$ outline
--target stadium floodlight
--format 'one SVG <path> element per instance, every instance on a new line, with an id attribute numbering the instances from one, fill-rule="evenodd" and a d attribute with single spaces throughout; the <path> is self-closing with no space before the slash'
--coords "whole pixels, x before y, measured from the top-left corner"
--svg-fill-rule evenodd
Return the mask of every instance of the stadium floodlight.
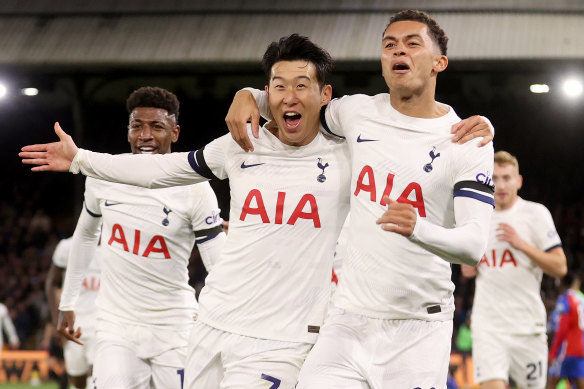
<path id="1" fill-rule="evenodd" d="M 565 94 L 570 97 L 575 97 L 580 96 L 583 92 L 583 87 L 582 83 L 578 80 L 574 79 L 567 79 L 563 84 L 562 88 Z"/>
<path id="2" fill-rule="evenodd" d="M 549 86 L 546 84 L 534 84 L 530 85 L 530 91 L 533 93 L 548 93 L 549 91 Z"/>
<path id="3" fill-rule="evenodd" d="M 6 96 L 7 92 L 7 87 L 3 84 L 0 83 L 0 98 L 4 98 Z"/>
<path id="4" fill-rule="evenodd" d="M 25 88 L 21 89 L 21 93 L 26 96 L 34 96 L 38 95 L 39 91 L 37 88 L 29 87 L 30 88 Z"/>

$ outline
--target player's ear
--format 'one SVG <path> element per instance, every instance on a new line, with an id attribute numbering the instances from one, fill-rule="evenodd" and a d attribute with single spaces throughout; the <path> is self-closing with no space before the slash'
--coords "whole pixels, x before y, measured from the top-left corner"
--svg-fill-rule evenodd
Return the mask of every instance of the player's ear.
<path id="1" fill-rule="evenodd" d="M 180 126 L 178 125 L 176 125 L 174 129 L 172 131 L 171 135 L 171 139 L 172 143 L 173 143 L 177 142 L 179 137 L 180 131 Z"/>
<path id="2" fill-rule="evenodd" d="M 523 179 L 522 175 L 518 175 L 518 188 L 517 188 L 518 190 L 521 189 L 523 183 Z"/>
<path id="3" fill-rule="evenodd" d="M 432 68 L 435 73 L 439 73 L 443 71 L 447 68 L 448 64 L 448 58 L 444 55 L 440 55 L 436 57 L 435 56 L 433 64 L 433 68 Z"/>
<path id="4" fill-rule="evenodd" d="M 332 97 L 332 86 L 328 84 L 327 84 L 322 87 L 321 94 L 321 106 L 323 106 L 329 103 Z"/>

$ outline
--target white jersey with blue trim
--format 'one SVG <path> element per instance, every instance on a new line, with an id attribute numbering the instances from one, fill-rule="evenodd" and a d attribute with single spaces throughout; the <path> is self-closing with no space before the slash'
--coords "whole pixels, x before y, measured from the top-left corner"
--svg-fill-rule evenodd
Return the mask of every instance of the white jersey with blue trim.
<path id="1" fill-rule="evenodd" d="M 209 274 L 199 299 L 200 305 L 199 320 L 218 329 L 246 336 L 286 341 L 314 343 L 329 302 L 331 290 L 331 274 L 335 244 L 348 211 L 350 167 L 345 143 L 319 133 L 311 143 L 301 147 L 289 146 L 279 141 L 267 128 L 262 128 L 259 140 L 250 136 L 254 145 L 254 153 L 245 153 L 228 134 L 208 144 L 204 149 L 191 154 L 190 160 L 195 171 L 207 177 L 230 178 L 231 200 L 229 233 L 220 262 Z"/>
<path id="2" fill-rule="evenodd" d="M 561 242 L 550 213 L 544 205 L 519 198 L 510 209 L 493 212 L 488 248 L 478 265 L 471 324 L 473 329 L 519 334 L 534 334 L 546 332 L 546 310 L 540 294 L 543 271 L 525 253 L 512 247 L 510 243 L 496 239 L 498 223 L 509 223 L 525 241 L 543 251 L 548 251 L 561 246 Z"/>
<path id="3" fill-rule="evenodd" d="M 94 327 L 97 316 L 97 312 L 96 299 L 99 291 L 101 271 L 100 262 L 101 261 L 99 253 L 101 247 L 96 245 L 93 257 L 83 279 L 78 299 L 75 305 L 76 324 L 83 328 Z M 72 244 L 72 237 L 61 239 L 57 245 L 53 254 L 52 259 L 54 265 L 66 271 Z"/>
<path id="4" fill-rule="evenodd" d="M 450 263 L 432 253 L 410 239 L 398 234 L 384 231 L 375 221 L 388 209 L 383 197 L 388 194 L 390 199 L 411 204 L 417 212 L 418 218 L 445 228 L 455 228 L 454 200 L 457 196 L 473 199 L 470 203 L 480 207 L 493 206 L 493 189 L 490 181 L 493 168 L 493 145 L 477 148 L 478 139 L 461 145 L 452 142 L 451 126 L 460 120 L 451 107 L 442 105 L 448 112 L 441 117 L 430 119 L 416 118 L 403 115 L 391 106 L 389 94 L 380 94 L 375 96 L 355 95 L 333 100 L 322 113 L 323 125 L 329 132 L 346 138 L 352 158 L 351 201 L 351 219 L 347 248 L 348 254 L 343 264 L 343 272 L 334 299 L 334 305 L 352 312 L 375 318 L 394 319 L 447 320 L 452 318 L 454 307 Z"/>
<path id="5" fill-rule="evenodd" d="M 229 179 L 231 192 L 229 232 L 220 258 L 210 271 L 199 297 L 199 320 L 218 329 L 246 336 L 283 341 L 314 343 L 326 313 L 331 293 L 331 274 L 335 245 L 348 211 L 349 201 L 350 167 L 348 149 L 344 141 L 319 133 L 308 145 L 297 147 L 284 144 L 266 128 L 262 126 L 259 140 L 250 135 L 255 150 L 252 154 L 244 152 L 228 134 L 215 140 L 202 149 L 188 153 L 174 153 L 163 155 L 114 155 L 95 153 L 80 149 L 72 163 L 71 171 L 116 182 L 125 182 L 145 187 L 161 187 L 199 182 L 214 178 Z"/>
<path id="6" fill-rule="evenodd" d="M 188 263 L 195 241 L 199 244 L 221 233 L 221 220 L 215 194 L 208 183 L 159 189 L 147 189 L 87 178 L 85 196 L 85 211 L 96 217 L 103 216 L 101 261 L 102 271 L 100 292 L 97 300 L 99 318 L 118 323 L 129 323 L 141 325 L 170 326 L 183 327 L 192 325 L 197 309 L 194 289 L 189 286 Z"/>

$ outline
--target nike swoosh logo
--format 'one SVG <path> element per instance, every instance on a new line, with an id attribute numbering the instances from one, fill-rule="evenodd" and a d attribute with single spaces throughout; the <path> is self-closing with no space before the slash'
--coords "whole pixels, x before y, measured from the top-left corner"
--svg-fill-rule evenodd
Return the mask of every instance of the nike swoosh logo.
<path id="1" fill-rule="evenodd" d="M 117 202 L 108 202 L 108 200 L 105 201 L 105 206 L 112 206 L 121 204 L 123 203 Z"/>
<path id="2" fill-rule="evenodd" d="M 265 164 L 263 163 L 251 164 L 247 165 L 245 164 L 245 160 L 244 163 L 243 161 L 240 167 L 243 169 L 244 169 L 257 166 Z"/>
<path id="3" fill-rule="evenodd" d="M 371 139 L 365 139 L 361 138 L 361 135 L 359 135 L 357 139 L 358 144 L 359 143 L 364 142 L 368 142 L 377 141 L 379 140 Z"/>

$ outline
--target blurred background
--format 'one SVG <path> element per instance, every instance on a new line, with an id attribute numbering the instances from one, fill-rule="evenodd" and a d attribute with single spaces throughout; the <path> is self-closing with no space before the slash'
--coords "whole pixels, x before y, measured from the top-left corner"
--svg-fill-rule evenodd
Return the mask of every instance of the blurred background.
<path id="1" fill-rule="evenodd" d="M 0 149 L 0 302 L 6 304 L 18 330 L 22 349 L 42 349 L 48 312 L 42 287 L 56 242 L 72 234 L 82 201 L 84 178 L 66 174 L 32 174 L 16 155 L 22 145 L 54 141 L 53 124 L 57 120 L 81 147 L 112 153 L 130 152 L 126 138 L 128 117 L 124 101 L 132 91 L 142 86 L 161 86 L 175 93 L 181 102 L 181 136 L 173 151 L 185 151 L 199 148 L 227 131 L 223 120 L 235 91 L 247 85 L 262 89 L 266 81 L 258 63 L 268 43 L 294 31 L 307 36 L 330 52 L 337 62 L 330 81 L 334 96 L 358 93 L 374 94 L 388 91 L 380 72 L 381 35 L 391 15 L 405 7 L 430 11 L 449 36 L 449 68 L 438 77 L 437 100 L 451 105 L 462 118 L 477 114 L 487 116 L 496 128 L 495 150 L 507 150 L 518 157 L 525 184 L 519 195 L 547 206 L 553 214 L 571 269 L 581 271 L 584 263 L 584 182 L 580 169 L 584 167 L 584 2 L 576 0 L 488 0 L 396 1 L 384 0 L 208 1 L 96 0 L 91 1 L 1 0 L 0 5 Z M 472 304 L 473 281 L 460 279 L 456 265 L 452 274 L 457 287 L 457 320 L 462 322 Z M 213 183 L 225 220 L 229 211 L 228 183 Z M 191 268 L 192 284 L 200 289 L 205 275 L 195 251 Z M 557 295 L 554 280 L 545 278 L 542 293 L 551 308 Z"/>

